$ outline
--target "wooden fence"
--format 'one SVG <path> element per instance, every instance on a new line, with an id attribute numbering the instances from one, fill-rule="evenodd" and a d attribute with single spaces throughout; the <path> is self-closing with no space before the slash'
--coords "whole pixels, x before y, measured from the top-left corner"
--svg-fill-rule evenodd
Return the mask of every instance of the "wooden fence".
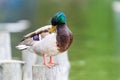
<path id="1" fill-rule="evenodd" d="M 10 32 L 19 32 L 27 28 L 28 26 L 28 21 L 20 21 L 16 23 L 4 23 L 0 24 L 0 55 L 0 80 L 68 80 L 70 65 L 68 58 L 68 53 L 67 51 L 62 54 L 55 56 L 54 57 L 54 61 L 58 64 L 54 66 L 50 68 L 49 68 L 43 65 L 43 58 L 39 56 L 38 56 L 34 53 L 32 53 L 26 50 L 22 51 L 22 61 L 16 60 L 12 60 L 11 53 L 12 53 L 10 47 L 11 49 L 10 40 Z M 47 58 L 47 61 L 49 61 L 49 58 Z M 16 27 L 17 25 L 17 29 Z"/>
<path id="2" fill-rule="evenodd" d="M 56 61 L 57 65 L 54 66 L 49 68 L 49 67 L 44 66 L 42 63 L 44 62 L 41 62 L 42 60 L 42 57 L 39 57 L 40 60 L 41 64 L 37 64 L 26 66 L 27 64 L 32 62 L 32 58 L 31 57 L 31 62 L 27 62 L 27 63 L 23 61 L 13 60 L 1 60 L 0 63 L 0 80 L 31 80 L 29 79 L 34 80 L 68 80 L 68 78 L 70 66 L 69 62 L 67 58 L 67 54 L 66 52 L 57 56 L 55 56 L 54 60 Z M 30 68 L 32 69 L 24 70 L 28 68 Z M 28 75 L 28 72 L 32 74 L 30 74 Z M 27 75 L 29 76 L 26 77 L 24 76 Z"/>

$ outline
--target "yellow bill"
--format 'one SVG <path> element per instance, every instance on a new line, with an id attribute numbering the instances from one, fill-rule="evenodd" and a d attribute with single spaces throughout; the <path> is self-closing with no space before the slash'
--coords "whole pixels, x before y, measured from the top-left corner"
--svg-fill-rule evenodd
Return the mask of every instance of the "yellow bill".
<path id="1" fill-rule="evenodd" d="M 49 31 L 51 33 L 52 33 L 56 30 L 56 26 L 53 26 L 53 24 Z"/>

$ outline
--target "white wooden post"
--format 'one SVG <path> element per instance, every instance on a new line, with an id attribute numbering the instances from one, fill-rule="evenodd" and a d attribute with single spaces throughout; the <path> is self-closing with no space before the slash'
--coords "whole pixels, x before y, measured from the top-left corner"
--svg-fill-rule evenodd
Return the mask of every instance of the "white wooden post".
<path id="1" fill-rule="evenodd" d="M 22 20 L 20 21 L 19 21 L 15 23 L 0 23 L 0 61 L 3 60 L 11 60 L 11 47 L 10 36 L 10 32 L 20 32 L 24 30 L 29 27 L 29 22 L 26 20 Z"/>
<path id="2" fill-rule="evenodd" d="M 12 60 L 2 60 L 4 61 L 0 61 L 0 80 L 24 80 L 22 79 L 23 77 L 23 73 L 24 67 L 23 69 L 24 62 L 20 61 Z"/>
<path id="3" fill-rule="evenodd" d="M 3 31 L 1 32 L 0 33 L 0 60 L 10 60 L 11 58 L 11 52 L 10 39 L 10 34 L 7 32 Z"/>
<path id="4" fill-rule="evenodd" d="M 31 52 L 27 50 L 23 50 L 22 53 L 22 60 L 26 62 L 26 66 L 25 64 L 24 69 L 25 67 L 24 71 L 24 75 L 23 80 L 32 80 L 32 65 L 36 64 L 37 59 L 37 55 L 35 53 L 31 53 Z"/>
<path id="5" fill-rule="evenodd" d="M 50 68 L 49 68 L 43 65 L 43 61 L 42 57 L 39 57 L 39 61 L 41 62 L 38 62 L 42 64 L 37 65 L 33 65 L 33 69 L 32 67 L 33 73 L 32 72 L 33 76 L 33 79 L 31 80 L 68 80 L 70 67 L 70 63 L 69 63 L 67 51 L 62 54 L 60 54 L 54 57 L 54 61 L 58 64 L 54 66 Z M 49 59 L 48 60 L 49 62 Z"/>

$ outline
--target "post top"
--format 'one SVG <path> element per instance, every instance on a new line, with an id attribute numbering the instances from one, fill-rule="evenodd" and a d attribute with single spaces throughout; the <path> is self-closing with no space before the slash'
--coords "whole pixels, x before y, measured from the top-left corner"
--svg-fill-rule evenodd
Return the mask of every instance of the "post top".
<path id="1" fill-rule="evenodd" d="M 19 63 L 24 64 L 25 62 L 24 61 L 14 60 L 2 60 L 1 62 L 0 60 L 0 64 L 1 64 L 8 63 L 6 64 L 11 63 Z"/>
<path id="2" fill-rule="evenodd" d="M 21 32 L 29 27 L 30 23 L 28 20 L 20 20 L 20 21 L 13 23 L 0 23 L 0 31 L 14 32 Z"/>

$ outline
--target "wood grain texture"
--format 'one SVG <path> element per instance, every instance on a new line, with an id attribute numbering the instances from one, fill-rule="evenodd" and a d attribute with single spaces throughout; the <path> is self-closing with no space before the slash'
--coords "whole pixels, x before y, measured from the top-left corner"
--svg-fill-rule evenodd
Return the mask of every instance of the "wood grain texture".
<path id="1" fill-rule="evenodd" d="M 23 69 L 24 62 L 20 61 L 12 60 L 7 60 L 3 61 L 0 61 L 0 80 L 23 80 L 23 73 L 24 67 Z"/>
<path id="2" fill-rule="evenodd" d="M 33 80 L 68 80 L 68 74 L 67 73 L 69 72 L 66 66 L 56 65 L 50 68 L 47 67 L 43 65 L 34 65 L 33 68 Z"/>
<path id="3" fill-rule="evenodd" d="M 69 77 L 70 63 L 68 57 L 68 52 L 67 51 L 63 53 L 53 57 L 53 59 L 56 64 L 56 65 L 50 68 L 47 67 L 43 65 L 43 61 L 42 57 L 38 57 L 37 60 L 37 65 L 33 65 L 32 70 L 33 74 L 32 72 L 33 76 L 33 79 L 31 80 L 70 80 L 68 79 Z M 49 57 L 48 56 L 47 61 L 49 61 Z"/>

